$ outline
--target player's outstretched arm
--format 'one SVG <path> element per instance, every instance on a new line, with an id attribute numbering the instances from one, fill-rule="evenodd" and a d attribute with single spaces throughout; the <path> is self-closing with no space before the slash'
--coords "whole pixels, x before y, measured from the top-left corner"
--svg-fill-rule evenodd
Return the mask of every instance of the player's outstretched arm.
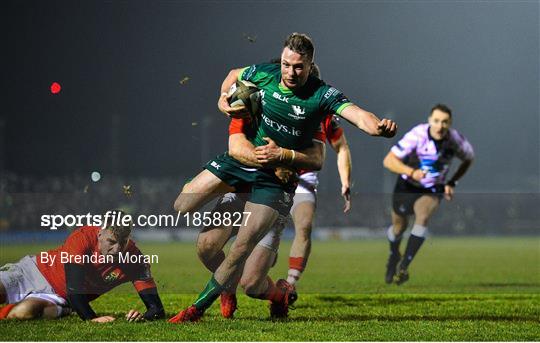
<path id="1" fill-rule="evenodd" d="M 397 174 L 403 174 L 407 175 L 417 181 L 419 181 L 426 176 L 426 172 L 420 169 L 415 169 L 403 163 L 391 150 L 386 156 L 383 162 L 384 167 L 390 171 Z"/>
<path id="2" fill-rule="evenodd" d="M 337 166 L 340 179 L 342 187 L 341 190 L 342 198 L 343 196 L 345 202 L 344 209 L 344 213 L 349 212 L 351 205 L 350 183 L 352 164 L 352 160 L 350 150 L 344 132 L 339 138 L 331 142 L 331 146 L 335 151 L 337 155 Z"/>
<path id="3" fill-rule="evenodd" d="M 85 270 L 82 264 L 68 263 L 64 265 L 66 281 L 67 297 L 71 307 L 79 316 L 83 320 L 89 320 L 101 323 L 109 322 L 115 320 L 115 318 L 110 316 L 98 317 L 91 307 L 87 299 L 87 295 L 84 289 L 84 282 Z"/>
<path id="4" fill-rule="evenodd" d="M 384 119 L 380 120 L 372 113 L 364 110 L 353 104 L 343 109 L 340 114 L 342 117 L 371 136 L 380 136 L 390 138 L 396 134 L 397 130 L 397 124 L 389 119 Z"/>

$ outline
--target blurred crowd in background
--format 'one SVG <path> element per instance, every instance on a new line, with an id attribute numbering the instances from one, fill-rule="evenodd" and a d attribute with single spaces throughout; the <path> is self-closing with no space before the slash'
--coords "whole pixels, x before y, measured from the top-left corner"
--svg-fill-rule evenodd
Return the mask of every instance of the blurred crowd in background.
<path id="1" fill-rule="evenodd" d="M 175 178 L 170 177 L 150 178 L 135 177 L 129 178 L 106 176 L 95 182 L 87 175 L 76 175 L 60 177 L 35 177 L 19 176 L 12 173 L 4 173 L 0 179 L 0 233 L 45 230 L 49 229 L 41 226 L 41 216 L 47 214 L 51 215 L 86 214 L 103 214 L 106 210 L 119 209 L 133 215 L 143 215 L 175 214 L 172 205 L 176 196 L 188 178 L 181 177 Z M 458 193 L 452 202 L 443 201 L 442 209 L 435 215 L 431 226 L 433 235 L 518 235 L 537 234 L 540 227 L 540 195 L 536 193 Z M 391 194 L 356 192 L 353 188 L 353 207 L 347 215 L 342 213 L 342 199 L 337 192 L 331 194 L 319 193 L 318 198 L 315 227 L 327 230 L 362 230 L 382 235 L 383 229 L 389 225 L 391 198 Z M 201 211 L 211 210 L 211 203 Z"/>

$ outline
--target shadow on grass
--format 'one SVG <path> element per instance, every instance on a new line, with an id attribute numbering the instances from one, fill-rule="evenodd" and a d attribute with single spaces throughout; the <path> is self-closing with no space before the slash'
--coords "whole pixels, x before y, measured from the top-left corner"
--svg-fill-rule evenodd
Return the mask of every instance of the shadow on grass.
<path id="1" fill-rule="evenodd" d="M 479 321 L 502 322 L 527 322 L 540 324 L 540 320 L 537 316 L 531 315 L 500 315 L 478 314 L 444 315 L 378 315 L 352 314 L 330 315 L 326 314 L 316 315 L 311 314 L 308 316 L 295 316 L 293 313 L 290 318 L 278 319 L 265 318 L 251 315 L 247 316 L 242 316 L 241 320 L 265 321 L 272 322 L 288 322 L 292 323 L 305 322 L 361 322 L 371 321 L 392 322 L 415 321 L 446 322 L 444 321 Z"/>
<path id="2" fill-rule="evenodd" d="M 540 287 L 540 283 L 480 283 L 475 286 L 483 287 L 487 287 L 492 288 L 490 287 L 497 288 L 509 288 L 516 287 L 529 288 Z"/>
<path id="3" fill-rule="evenodd" d="M 536 316 L 530 315 L 497 315 L 473 314 L 469 315 L 465 314 L 461 315 L 373 315 L 351 314 L 346 315 L 332 316 L 333 317 L 323 316 L 298 316 L 291 319 L 295 321 L 339 321 L 371 321 L 375 320 L 395 322 L 410 321 L 430 321 L 434 322 L 453 321 L 481 321 L 504 322 L 525 322 L 540 323 L 540 319 Z"/>
<path id="4" fill-rule="evenodd" d="M 398 296 L 368 297 L 354 298 L 337 295 L 323 295 L 313 297 L 318 301 L 330 303 L 334 306 L 357 306 L 362 304 L 379 305 L 388 305 L 405 304 L 431 302 L 434 303 L 459 302 L 466 301 L 478 301 L 509 300 L 531 300 L 536 297 L 529 295 L 517 294 L 513 295 L 481 295 L 443 296 L 445 295 L 437 296 Z M 305 308 L 316 307 L 319 305 L 315 304 L 297 304 L 297 308 Z"/>

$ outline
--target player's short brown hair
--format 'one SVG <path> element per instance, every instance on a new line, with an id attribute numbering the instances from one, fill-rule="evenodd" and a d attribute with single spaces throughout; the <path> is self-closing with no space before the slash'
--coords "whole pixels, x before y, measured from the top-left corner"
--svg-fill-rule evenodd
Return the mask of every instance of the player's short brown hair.
<path id="1" fill-rule="evenodd" d="M 122 245 L 126 244 L 131 234 L 132 226 L 131 220 L 127 225 L 117 225 L 123 221 L 116 219 L 113 223 L 113 218 L 109 217 L 103 217 L 107 219 L 106 220 L 103 227 L 111 231 L 118 242 Z M 124 211 L 118 210 L 107 211 L 116 214 L 116 218 L 121 218 L 127 215 Z"/>
<path id="2" fill-rule="evenodd" d="M 287 37 L 284 43 L 284 47 L 288 48 L 293 51 L 301 55 L 307 57 L 311 61 L 313 61 L 314 51 L 314 46 L 312 41 L 310 37 L 305 34 L 294 32 Z"/>
<path id="3" fill-rule="evenodd" d="M 450 117 L 452 117 L 452 112 L 450 108 L 446 105 L 439 103 L 440 104 L 436 104 L 431 110 L 430 115 L 436 110 L 442 111 L 443 112 L 449 114 Z"/>

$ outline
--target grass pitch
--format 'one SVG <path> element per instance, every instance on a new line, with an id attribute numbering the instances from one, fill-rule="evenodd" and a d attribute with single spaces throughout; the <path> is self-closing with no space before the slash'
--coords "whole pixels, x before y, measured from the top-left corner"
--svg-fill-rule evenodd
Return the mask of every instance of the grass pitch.
<path id="1" fill-rule="evenodd" d="M 349 340 L 392 341 L 502 341 L 536 341 L 540 339 L 540 238 L 434 238 L 428 239 L 410 268 L 411 279 L 402 286 L 386 285 L 383 280 L 387 246 L 384 240 L 314 242 L 312 255 L 307 270 L 298 287 L 300 297 L 288 320 L 270 321 L 267 303 L 239 295 L 239 307 L 235 319 L 225 320 L 219 315 L 219 301 L 208 311 L 201 322 L 179 325 L 169 324 L 165 321 L 146 323 L 128 323 L 122 318 L 130 308 L 145 309 L 131 285 L 124 285 L 94 301 L 92 305 L 99 315 L 111 314 L 118 319 L 109 325 L 83 322 L 75 315 L 60 320 L 19 322 L 0 321 L 0 340 L 91 341 L 95 340 L 134 341 L 174 341 L 179 340 L 202 341 L 313 341 Z M 169 317 L 190 304 L 211 276 L 197 259 L 193 243 L 171 243 L 167 244 L 138 244 L 145 254 L 159 254 L 159 263 L 154 265 L 152 270 Z M 25 254 L 35 253 L 50 247 L 28 246 L 1 246 L 0 265 L 17 260 Z M 290 245 L 284 242 L 278 264 L 270 273 L 274 279 L 285 277 L 287 270 L 287 253 Z"/>

